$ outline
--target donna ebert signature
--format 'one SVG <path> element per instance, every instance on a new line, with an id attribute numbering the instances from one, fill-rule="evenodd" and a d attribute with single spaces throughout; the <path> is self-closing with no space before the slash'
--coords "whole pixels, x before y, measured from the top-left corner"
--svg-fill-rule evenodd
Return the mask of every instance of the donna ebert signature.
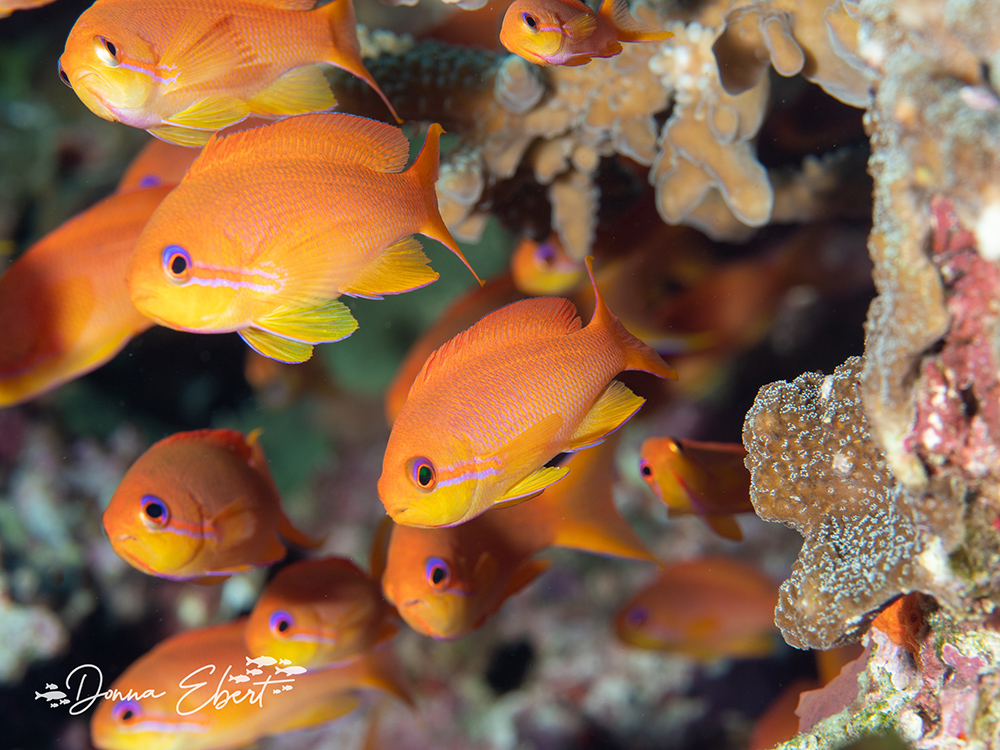
<path id="1" fill-rule="evenodd" d="M 222 670 L 214 664 L 207 664 L 189 673 L 178 682 L 178 687 L 183 690 L 175 706 L 176 713 L 183 716 L 194 714 L 207 708 L 221 709 L 230 704 L 248 703 L 262 708 L 265 693 L 270 689 L 274 695 L 292 690 L 295 676 L 306 672 L 305 668 L 292 664 L 286 659 L 278 660 L 268 656 L 262 656 L 255 659 L 247 657 L 244 673 L 235 675 L 232 664 Z M 164 697 L 166 691 L 155 687 L 131 688 L 125 691 L 115 688 L 105 690 L 102 670 L 96 665 L 87 663 L 79 666 L 69 672 L 65 680 L 65 692 L 53 683 L 46 683 L 44 691 L 36 691 L 34 700 L 45 700 L 51 708 L 68 706 L 69 715 L 79 715 L 92 708 L 97 701 L 103 698 L 113 701 L 136 700 Z M 266 667 L 273 667 L 273 671 L 264 672 Z"/>

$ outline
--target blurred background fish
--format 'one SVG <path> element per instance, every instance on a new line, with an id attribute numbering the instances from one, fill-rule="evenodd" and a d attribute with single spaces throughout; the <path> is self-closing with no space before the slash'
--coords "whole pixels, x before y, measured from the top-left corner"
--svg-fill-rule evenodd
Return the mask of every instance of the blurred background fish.
<path id="1" fill-rule="evenodd" d="M 673 564 L 661 571 L 655 579 L 623 605 L 614 619 L 616 633 L 623 642 L 636 647 L 680 652 L 700 660 L 765 657 L 773 652 L 781 640 L 773 620 L 778 594 L 777 585 L 756 566 L 730 558 L 704 557 Z"/>
<path id="2" fill-rule="evenodd" d="M 245 636 L 248 650 L 253 653 L 267 654 L 310 669 L 347 661 L 397 633 L 395 612 L 382 596 L 380 585 L 348 559 L 328 557 L 297 562 L 282 569 L 270 582 L 257 601 L 248 619 Z"/>

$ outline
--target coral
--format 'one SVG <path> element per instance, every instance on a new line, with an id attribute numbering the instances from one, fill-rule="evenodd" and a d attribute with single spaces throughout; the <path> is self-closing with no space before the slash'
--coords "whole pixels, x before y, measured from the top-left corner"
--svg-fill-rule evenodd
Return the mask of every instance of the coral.
<path id="1" fill-rule="evenodd" d="M 602 159 L 620 155 L 648 169 L 663 221 L 695 226 L 716 239 L 741 240 L 771 220 L 776 196 L 768 170 L 758 160 L 754 141 L 770 108 L 770 87 L 763 63 L 770 58 L 784 75 L 802 74 L 848 104 L 863 106 L 868 102 L 868 82 L 854 49 L 855 24 L 844 0 L 812 0 L 799 9 L 788 2 L 757 3 L 722 0 L 705 4 L 682 22 L 675 7 L 657 11 L 641 3 L 632 10 L 643 23 L 669 29 L 676 37 L 661 43 L 628 44 L 620 55 L 576 67 L 538 68 L 515 56 L 494 59 L 490 54 L 431 49 L 425 41 L 399 54 L 382 51 L 368 66 L 403 117 L 452 121 L 462 130 L 461 146 L 442 162 L 441 212 L 459 237 L 477 240 L 485 224 L 485 213 L 497 210 L 494 188 L 526 165 L 547 192 L 552 211 L 552 224 L 570 255 L 580 259 L 590 251 L 594 236 L 594 210 L 600 200 L 599 165 Z M 818 215 L 817 191 L 788 189 L 784 195 L 781 221 L 804 221 Z M 753 76 L 731 92 L 720 75 L 735 47 L 757 60 Z M 754 17 L 769 30 L 758 46 L 743 38 Z M 803 179 L 780 178 L 800 187 L 819 175 L 836 173 L 807 164 Z M 342 87 L 366 101 L 372 96 L 341 76 Z M 789 64 L 786 54 L 771 55 L 768 46 L 800 58 L 798 66 Z M 807 202 L 797 211 L 796 198 Z"/>
<path id="2" fill-rule="evenodd" d="M 856 639 L 875 611 L 891 598 L 916 589 L 931 594 L 956 607 L 968 588 L 951 569 L 945 557 L 961 539 L 961 495 L 944 482 L 941 497 L 930 495 L 918 503 L 902 489 L 870 433 L 858 382 L 863 360 L 852 357 L 829 376 L 807 372 L 792 382 L 773 383 L 762 388 L 745 420 L 744 439 L 751 478 L 751 499 L 759 517 L 795 528 L 805 539 L 791 577 L 782 585 L 775 620 L 791 646 L 825 649 Z"/>

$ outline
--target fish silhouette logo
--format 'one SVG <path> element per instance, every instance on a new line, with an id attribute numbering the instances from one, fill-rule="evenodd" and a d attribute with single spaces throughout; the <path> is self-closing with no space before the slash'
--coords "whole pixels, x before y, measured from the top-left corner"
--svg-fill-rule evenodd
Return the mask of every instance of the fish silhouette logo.
<path id="1" fill-rule="evenodd" d="M 272 666 L 278 663 L 278 660 L 268 656 L 262 656 L 252 659 L 248 655 L 246 658 L 246 667 L 253 665 L 257 667 Z"/>
<path id="2" fill-rule="evenodd" d="M 275 674 L 283 674 L 289 676 L 291 676 L 305 673 L 307 670 L 300 666 L 294 666 L 283 667 L 275 667 Z"/>
<path id="3" fill-rule="evenodd" d="M 67 698 L 66 694 L 64 692 L 54 689 L 58 686 L 50 684 L 46 684 L 46 693 L 35 691 L 35 700 L 44 700 L 53 702 L 57 705 L 59 705 L 58 701 Z"/>

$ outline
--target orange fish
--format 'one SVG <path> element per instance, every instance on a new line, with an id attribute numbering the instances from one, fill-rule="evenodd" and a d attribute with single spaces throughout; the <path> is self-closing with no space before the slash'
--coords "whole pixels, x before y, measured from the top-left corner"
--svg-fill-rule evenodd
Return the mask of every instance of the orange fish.
<path id="1" fill-rule="evenodd" d="M 674 37 L 673 33 L 644 26 L 631 16 L 625 0 L 604 0 L 596 14 L 586 5 L 578 0 L 515 0 L 506 11 L 500 33 L 500 42 L 511 52 L 535 64 L 576 66 L 586 64 L 596 57 L 606 59 L 622 52 L 621 42 L 636 42 L 659 41 Z"/>
<path id="2" fill-rule="evenodd" d="M 135 250 L 127 275 L 132 301 L 141 312 L 168 327 L 202 333 L 237 331 L 247 344 L 265 356 L 288 362 L 306 361 L 316 343 L 341 340 L 358 327 L 349 309 L 336 298 L 343 294 L 374 299 L 419 288 L 438 279 L 413 234 L 418 232 L 441 242 L 466 261 L 440 216 L 435 189 L 441 126 L 431 125 L 422 151 L 410 169 L 403 171 L 410 146 L 398 127 L 345 114 L 304 115 L 212 140 L 150 221 Z"/>
<path id="3" fill-rule="evenodd" d="M 154 324 L 132 306 L 124 280 L 129 257 L 150 216 L 170 190 L 166 186 L 112 195 L 71 219 L 30 247 L 0 277 L 0 328 L 3 339 L 0 349 L 0 407 L 25 401 L 99 367 L 117 354 L 131 339 Z"/>
<path id="4" fill-rule="evenodd" d="M 706 442 L 663 437 L 646 439 L 641 448 L 640 473 L 659 498 L 667 505 L 672 515 L 694 514 L 699 516 L 718 534 L 732 540 L 742 540 L 742 532 L 732 515 L 739 513 L 754 513 L 749 497 L 750 475 L 744 464 L 746 452 L 741 444 Z"/>
<path id="5" fill-rule="evenodd" d="M 172 144 L 152 137 L 131 162 L 122 176 L 116 190 L 121 192 L 139 187 L 151 187 L 161 185 L 175 185 L 179 183 L 195 158 L 200 154 L 198 150 Z"/>
<path id="6" fill-rule="evenodd" d="M 504 274 L 487 281 L 482 287 L 475 287 L 455 300 L 443 314 L 421 336 L 407 353 L 385 395 L 385 407 L 388 424 L 392 424 L 403 405 L 413 382 L 428 357 L 440 346 L 487 314 L 507 304 L 524 299 L 524 295 L 516 289 L 509 274 Z"/>
<path id="7" fill-rule="evenodd" d="M 576 288 L 585 278 L 585 268 L 583 262 L 572 258 L 568 255 L 556 235 L 552 234 L 546 241 L 539 242 L 523 237 L 514 250 L 511 259 L 511 271 L 515 284 L 520 291 L 530 295 L 555 295 L 564 294 Z"/>
<path id="8" fill-rule="evenodd" d="M 53 0 L 0 0 L 0 18 L 4 18 L 10 15 L 15 11 L 35 8 L 50 4 Z"/>
<path id="9" fill-rule="evenodd" d="M 395 635 L 394 612 L 383 597 L 378 583 L 350 561 L 342 558 L 323 558 L 298 562 L 282 569 L 269 583 L 250 614 L 245 633 L 247 647 L 252 653 L 266 654 L 310 669 L 348 660 Z"/>
<path id="10" fill-rule="evenodd" d="M 537 298 L 517 302 L 495 311 L 435 351 L 426 361 L 392 427 L 378 484 L 379 497 L 396 524 L 436 527 L 462 523 L 493 507 L 527 499 L 563 478 L 570 469 L 545 465 L 559 453 L 578 451 L 597 444 L 624 424 L 645 402 L 613 377 L 624 370 L 643 370 L 664 378 L 677 376 L 655 352 L 630 334 L 604 304 L 594 285 L 598 301 L 591 323 L 583 329 L 572 302 L 558 298 Z"/>
<path id="11" fill-rule="evenodd" d="M 88 108 L 102 118 L 145 129 L 158 138 L 185 146 L 203 146 L 214 132 L 239 122 L 249 115 L 269 118 L 328 110 L 337 104 L 323 72 L 329 66 L 339 67 L 362 79 L 379 94 L 398 122 L 398 117 L 362 62 L 352 0 L 335 0 L 313 10 L 314 0 L 150 0 L 139 3 L 132 0 L 98 0 L 76 20 L 59 63 L 60 78 L 73 89 Z"/>
<path id="12" fill-rule="evenodd" d="M 492 509 L 466 523 L 446 528 L 420 528 L 392 525 L 382 575 L 383 591 L 412 629 L 440 640 L 461 637 L 477 628 L 509 598 L 546 569 L 550 561 L 535 559 L 536 554 L 552 546 L 574 548 L 596 553 L 658 562 L 615 508 L 611 487 L 617 441 L 613 436 L 603 444 L 572 458 L 572 470 L 565 480 L 549 488 L 532 501 L 507 508 Z"/>
<path id="13" fill-rule="evenodd" d="M 91 740 L 98 750 L 224 750 L 243 747 L 265 737 L 317 726 L 349 714 L 362 704 L 361 691 L 381 691 L 410 702 L 407 689 L 399 680 L 391 651 L 380 648 L 342 666 L 305 672 L 282 665 L 273 658 L 259 659 L 244 643 L 245 618 L 221 625 L 183 632 L 165 640 L 134 662 L 107 690 L 91 720 Z M 260 669 L 258 674 L 248 675 L 252 668 Z"/>
<path id="14" fill-rule="evenodd" d="M 654 581 L 634 596 L 614 617 L 617 635 L 625 642 L 636 647 L 680 652 L 702 661 L 719 657 L 740 658 L 763 657 L 773 652 L 779 637 L 774 621 L 778 592 L 776 584 L 752 565 L 728 558 L 706 557 L 671 565 L 663 570 Z"/>
<path id="15" fill-rule="evenodd" d="M 278 536 L 304 547 L 315 547 L 319 544 L 295 529 L 282 511 L 280 497 L 269 472 L 256 430 L 246 438 L 236 430 L 208 429 L 174 434 L 154 444 L 130 466 L 103 515 L 103 525 L 115 551 L 133 567 L 159 577 L 208 583 L 282 559 L 287 553 Z"/>

